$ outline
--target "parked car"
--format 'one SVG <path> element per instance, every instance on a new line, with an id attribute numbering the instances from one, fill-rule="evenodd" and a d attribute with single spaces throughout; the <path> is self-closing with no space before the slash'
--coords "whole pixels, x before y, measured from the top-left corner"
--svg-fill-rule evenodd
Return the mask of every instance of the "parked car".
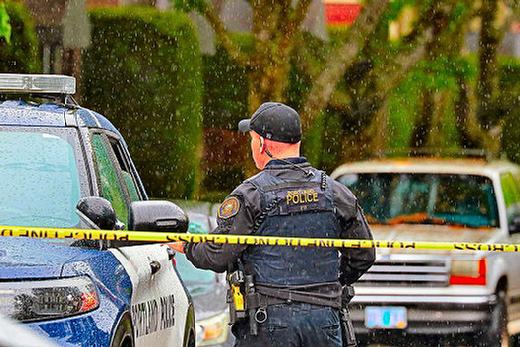
<path id="1" fill-rule="evenodd" d="M 452 340 L 472 346 L 507 346 L 517 343 L 510 337 L 520 332 L 520 258 L 518 254 L 474 251 L 429 251 L 394 249 L 378 249 L 376 263 L 355 285 L 356 295 L 352 303 L 352 316 L 358 337 L 363 341 L 400 341 L 398 345 L 408 345 L 413 337 L 426 337 L 431 341 L 439 341 L 435 337 Z M 505 243 L 520 243 L 520 169 L 508 161 L 491 161 L 479 158 L 445 159 L 406 158 L 374 160 L 341 165 L 331 176 L 344 184 L 356 195 L 372 228 L 375 240 Z"/>
<path id="2" fill-rule="evenodd" d="M 196 269 L 186 258 L 183 254 L 177 254 L 175 258 L 177 263 L 177 268 L 181 277 L 192 297 L 195 311 L 197 335 L 196 346 L 214 346 L 229 347 L 234 345 L 234 337 L 230 330 L 228 305 L 226 301 L 227 284 L 225 274 L 219 274 L 210 270 Z M 188 232 L 191 233 L 208 233 L 216 227 L 216 217 L 187 210 L 190 222 Z"/>
<path id="3" fill-rule="evenodd" d="M 0 225 L 144 230 L 185 232 L 189 224 L 186 215 L 177 205 L 166 201 L 148 201 L 147 194 L 131 159 L 127 145 L 118 130 L 104 116 L 76 104 L 71 96 L 75 90 L 75 79 L 65 76 L 0 74 L 0 163 Z M 179 277 L 172 261 L 173 255 L 158 244 L 136 244 L 119 241 L 100 241 L 17 238 L 0 238 L 0 314 L 22 322 L 62 346 L 195 346 L 194 310 L 190 298 Z"/>

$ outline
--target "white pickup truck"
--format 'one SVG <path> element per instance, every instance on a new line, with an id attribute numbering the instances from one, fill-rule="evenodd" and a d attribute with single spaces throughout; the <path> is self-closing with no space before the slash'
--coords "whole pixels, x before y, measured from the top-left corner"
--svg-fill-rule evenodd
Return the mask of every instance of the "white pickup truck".
<path id="1" fill-rule="evenodd" d="M 356 295 L 352 303 L 352 317 L 358 338 L 362 343 L 379 342 L 401 346 L 432 345 L 436 346 L 454 342 L 458 345 L 479 346 L 518 346 L 515 335 L 520 334 L 520 254 L 493 252 L 393 250 L 378 249 L 376 263 L 355 285 Z M 421 241 L 459 241 L 493 243 L 520 243 L 520 171 L 517 166 L 505 161 L 488 161 L 481 159 L 441 159 L 408 158 L 404 159 L 385 159 L 345 164 L 334 171 L 331 176 L 350 188 L 364 210 L 376 240 Z"/>

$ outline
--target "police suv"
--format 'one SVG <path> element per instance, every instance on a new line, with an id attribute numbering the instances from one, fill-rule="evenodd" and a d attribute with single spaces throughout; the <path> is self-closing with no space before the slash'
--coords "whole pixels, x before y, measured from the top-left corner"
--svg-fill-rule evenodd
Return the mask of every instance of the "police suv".
<path id="1" fill-rule="evenodd" d="M 118 130 L 102 115 L 77 105 L 71 95 L 75 93 L 75 79 L 68 76 L 0 74 L 0 93 L 3 99 L 0 103 L 0 225 L 145 230 L 171 232 L 186 232 L 188 224 L 187 216 L 177 205 L 166 201 L 148 201 L 145 190 L 131 159 L 127 146 Z M 195 346 L 194 312 L 191 300 L 176 271 L 173 254 L 158 244 L 133 244 L 120 241 L 98 241 L 63 239 L 38 239 L 2 237 L 0 241 L 0 314 L 22 322 L 64 346 Z"/>
<path id="2" fill-rule="evenodd" d="M 356 295 L 352 303 L 352 316 L 357 336 L 367 341 L 393 341 L 399 345 L 408 345 L 413 337 L 427 337 L 425 344 L 437 344 L 451 340 L 468 346 L 506 346 L 518 344 L 512 336 L 520 333 L 520 255 L 516 253 L 482 252 L 475 248 L 470 251 L 436 251 L 389 249 L 378 249 L 376 263 L 356 284 Z M 350 188 L 363 208 L 376 240 L 496 243 L 520 243 L 520 168 L 508 162 L 465 157 L 457 159 L 408 158 L 375 160 L 346 164 L 336 169 L 331 176 Z"/>

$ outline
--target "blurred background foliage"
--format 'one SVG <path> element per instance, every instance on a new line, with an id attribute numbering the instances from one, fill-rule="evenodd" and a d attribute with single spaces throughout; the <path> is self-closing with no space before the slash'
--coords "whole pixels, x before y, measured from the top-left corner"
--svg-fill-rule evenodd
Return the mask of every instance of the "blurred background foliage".
<path id="1" fill-rule="evenodd" d="M 402 0 L 389 2 L 373 0 L 364 2 L 364 9 L 356 23 L 349 27 L 328 27 L 329 41 L 323 41 L 302 30 L 294 38 L 288 61 L 290 65 L 282 95 L 277 93 L 276 78 L 268 76 L 274 70 L 283 76 L 285 61 L 276 61 L 278 33 L 284 31 L 284 24 L 261 27 L 270 42 L 264 42 L 254 26 L 248 39 L 220 33 L 214 26 L 217 37 L 222 39 L 216 55 L 207 61 L 220 61 L 233 74 L 205 74 L 205 86 L 219 85 L 219 96 L 213 99 L 205 92 L 205 119 L 217 116 L 218 120 L 205 120 L 205 133 L 213 134 L 236 126 L 236 121 L 255 108 L 258 99 L 285 101 L 301 112 L 304 124 L 303 152 L 313 164 L 330 172 L 342 162 L 370 158 L 376 153 L 420 147 L 438 154 L 445 150 L 482 148 L 496 157 L 506 156 L 513 160 L 519 161 L 518 134 L 519 130 L 518 91 L 519 86 L 518 59 L 501 57 L 497 49 L 511 20 L 498 21 L 507 3 L 492 0 L 472 1 L 466 0 L 424 1 Z M 225 142 L 226 137 L 239 137 L 236 132 L 218 137 L 218 141 L 205 141 L 214 160 L 205 161 L 206 178 L 202 191 L 229 191 L 250 174 L 244 162 L 249 162 L 247 141 L 241 141 L 235 146 L 217 146 Z M 389 34 L 395 21 L 411 13 L 415 19 L 395 37 Z M 477 21 L 481 24 L 475 50 L 468 52 L 466 37 Z M 200 1 L 194 1 L 192 5 L 211 21 Z M 355 52 L 338 64 L 350 45 L 357 47 Z M 254 49 L 243 49 L 244 42 L 253 42 Z M 246 55 L 251 62 L 244 63 L 244 55 L 237 57 L 237 51 Z M 365 36 L 364 40 L 354 40 L 361 31 Z M 329 96 L 321 91 L 334 86 Z M 367 18 L 377 18 L 370 28 Z M 328 71 L 340 71 L 339 77 L 333 76 Z M 270 15 L 269 20 L 276 23 L 276 15 Z M 366 11 L 365 26 L 360 24 Z M 257 86 L 263 84 L 269 86 L 264 90 Z M 223 116 L 234 112 L 235 117 Z M 216 77 L 217 83 L 207 81 Z M 218 102 L 217 98 L 224 98 L 225 102 Z M 230 96 L 235 96 L 235 102 L 230 101 Z M 257 14 L 253 8 L 253 21 Z M 261 56 L 266 52 L 270 59 Z M 219 125 L 219 120 L 229 122 Z"/>
<path id="2" fill-rule="evenodd" d="M 214 7 L 220 0 L 171 1 L 179 10 L 159 11 L 147 0 L 147 7 L 123 6 L 89 10 L 93 36 L 90 47 L 83 51 L 80 85 L 81 103 L 109 117 L 127 139 L 133 157 L 151 196 L 172 198 L 189 197 L 218 201 L 252 173 L 248 136 L 236 132 L 237 121 L 250 115 L 260 102 L 271 100 L 287 102 L 301 112 L 304 122 L 303 152 L 314 165 L 329 172 L 343 162 L 368 158 L 379 152 L 419 147 L 431 150 L 480 148 L 520 163 L 520 59 L 501 55 L 498 47 L 513 20 L 520 21 L 516 0 L 450 0 L 428 1 L 404 0 L 365 0 L 358 18 L 351 26 L 327 26 L 327 41 L 299 28 L 311 0 L 301 0 L 296 7 L 284 8 L 289 2 L 258 0 L 273 6 L 255 9 L 251 31 L 239 33 L 227 30 Z M 5 72 L 41 72 L 41 49 L 38 45 L 33 20 L 19 1 L 5 1 L 11 27 L 11 42 L 0 38 L 0 67 Z M 216 45 L 214 54 L 201 54 L 194 14 L 197 10 L 214 31 Z M 468 50 L 468 36 L 473 35 L 473 50 Z"/>
<path id="3" fill-rule="evenodd" d="M 211 135 L 205 142 L 212 141 L 210 159 L 203 163 L 205 178 L 202 191 L 230 191 L 245 178 L 244 161 L 250 159 L 241 154 L 243 149 L 248 150 L 248 139 L 235 131 L 238 120 L 249 116 L 247 106 L 247 81 L 244 68 L 232 61 L 220 45 L 215 56 L 204 56 L 204 117 L 205 133 L 214 135 L 217 128 L 224 134 L 218 139 Z M 477 57 L 472 54 L 454 59 L 441 58 L 430 61 L 424 60 L 408 73 L 396 89 L 390 93 L 385 111 L 389 115 L 382 146 L 378 150 L 399 150 L 415 147 L 413 140 L 414 126 L 420 116 L 422 90 L 426 88 L 446 93 L 440 116 L 441 120 L 435 127 L 435 148 L 453 150 L 464 147 L 462 135 L 459 130 L 461 126 L 457 117 L 457 101 L 460 97 L 459 78 L 467 84 L 475 86 L 478 73 Z M 304 153 L 313 164 L 330 172 L 343 161 L 370 157 L 372 153 L 365 152 L 366 141 L 360 135 L 368 120 L 363 115 L 347 114 L 338 94 L 319 116 L 307 132 L 303 147 Z M 499 59 L 500 98 L 496 99 L 496 107 L 505 119 L 503 153 L 513 160 L 520 160 L 520 61 L 512 58 Z M 310 78 L 305 71 L 320 68 L 324 62 L 323 58 L 339 36 L 344 35 L 344 30 L 332 29 L 330 43 L 324 43 L 308 34 L 303 36 L 297 53 L 291 58 L 292 64 L 289 87 L 287 91 L 287 102 L 297 109 L 301 106 L 304 97 L 310 88 Z M 231 155 L 223 145 L 227 138 L 240 138 Z M 348 89 L 352 84 L 352 76 L 347 74 L 337 87 L 339 91 Z M 350 137 L 351 148 L 346 155 L 341 146 L 345 136 Z M 240 35 L 238 43 L 251 41 Z M 353 67 L 351 74 L 359 73 Z M 302 67 L 303 63 L 311 66 Z M 363 68 L 361 63 L 357 70 Z"/>
<path id="4" fill-rule="evenodd" d="M 4 2 L 0 2 L 0 38 L 2 38 L 8 43 L 10 43 L 11 29 L 10 21 L 9 19 L 9 15 L 7 12 L 6 7 Z"/>
<path id="5" fill-rule="evenodd" d="M 0 72 L 22 73 L 25 72 L 41 72 L 41 66 L 38 43 L 34 21 L 31 17 L 26 7 L 19 3 L 14 1 L 7 1 L 4 3 L 0 3 L 0 21 L 8 21 L 9 25 L 8 35 L 9 39 L 0 32 Z M 2 7 L 6 10 L 7 18 L 2 16 Z"/>

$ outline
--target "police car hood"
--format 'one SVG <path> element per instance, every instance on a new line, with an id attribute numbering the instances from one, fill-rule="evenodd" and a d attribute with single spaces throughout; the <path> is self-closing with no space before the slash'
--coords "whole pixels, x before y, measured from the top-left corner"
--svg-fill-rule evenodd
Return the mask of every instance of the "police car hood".
<path id="1" fill-rule="evenodd" d="M 0 240 L 0 279 L 33 278 L 45 278 L 60 277 L 63 265 L 72 260 L 77 260 L 90 254 L 92 251 L 87 250 L 70 246 L 70 242 L 66 241 L 23 238 L 2 237 Z"/>
<path id="2" fill-rule="evenodd" d="M 401 241 L 405 242 L 414 241 L 437 242 L 470 242 L 479 243 L 498 242 L 501 234 L 499 229 L 493 228 L 471 228 L 455 226 L 443 225 L 415 224 L 381 225 L 370 224 L 374 240 L 391 241 Z"/>

